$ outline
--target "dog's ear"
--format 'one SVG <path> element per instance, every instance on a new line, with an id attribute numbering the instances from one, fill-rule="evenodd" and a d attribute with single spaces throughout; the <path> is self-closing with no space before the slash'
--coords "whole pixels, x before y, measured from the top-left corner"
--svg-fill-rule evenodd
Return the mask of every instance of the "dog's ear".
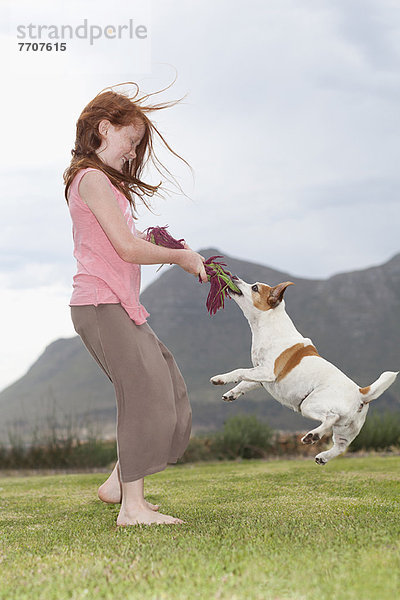
<path id="1" fill-rule="evenodd" d="M 291 285 L 296 285 L 292 282 L 288 281 L 279 284 L 271 288 L 270 293 L 268 299 L 268 303 L 271 308 L 274 308 L 282 301 L 284 293 L 287 287 Z"/>

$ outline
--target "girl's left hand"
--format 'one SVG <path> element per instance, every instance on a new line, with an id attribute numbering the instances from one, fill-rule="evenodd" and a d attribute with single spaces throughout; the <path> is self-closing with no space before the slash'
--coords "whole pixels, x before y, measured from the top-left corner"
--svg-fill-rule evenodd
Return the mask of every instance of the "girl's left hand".
<path id="1" fill-rule="evenodd" d="M 184 249 L 192 250 L 184 240 L 182 243 L 184 247 Z M 172 264 L 171 262 L 170 264 Z"/>
<path id="2" fill-rule="evenodd" d="M 184 240 L 182 243 L 184 247 L 184 249 L 192 250 Z M 170 264 L 172 264 L 171 262 Z"/>

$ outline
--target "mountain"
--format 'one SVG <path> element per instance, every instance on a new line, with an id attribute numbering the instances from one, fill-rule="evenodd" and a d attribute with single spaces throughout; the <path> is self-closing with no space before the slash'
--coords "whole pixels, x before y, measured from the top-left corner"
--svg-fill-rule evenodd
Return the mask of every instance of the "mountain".
<path id="1" fill-rule="evenodd" d="M 247 282 L 265 282 L 273 285 L 288 280 L 297 284 L 286 291 L 285 298 L 287 311 L 302 334 L 311 338 L 321 355 L 335 364 L 361 386 L 370 385 L 384 370 L 400 370 L 400 253 L 383 265 L 348 273 L 339 274 L 324 280 L 304 279 L 264 266 L 224 255 L 228 269 Z M 222 389 L 211 385 L 208 380 L 212 375 L 237 368 L 252 366 L 250 358 L 251 336 L 247 321 L 234 301 L 227 298 L 225 308 L 212 317 L 206 312 L 205 303 L 209 288 L 176 266 L 169 268 L 141 294 L 141 301 L 150 314 L 149 325 L 173 353 L 187 384 L 193 411 L 193 431 L 217 428 L 230 416 L 239 412 L 250 412 L 267 418 L 272 427 L 283 430 L 305 430 L 311 422 L 280 405 L 261 390 L 250 392 L 232 404 L 221 401 Z M 55 412 L 59 420 L 70 419 L 81 427 L 98 427 L 106 436 L 115 436 L 116 407 L 113 387 L 77 337 L 60 339 L 50 344 L 25 375 L 0 393 L 0 440 L 6 440 L 8 426 L 13 423 L 28 440 L 34 426 L 42 428 Z M 371 406 L 371 411 L 399 410 L 400 381 L 397 382 Z M 219 249 L 210 248 L 198 251 L 204 256 L 223 255 Z"/>

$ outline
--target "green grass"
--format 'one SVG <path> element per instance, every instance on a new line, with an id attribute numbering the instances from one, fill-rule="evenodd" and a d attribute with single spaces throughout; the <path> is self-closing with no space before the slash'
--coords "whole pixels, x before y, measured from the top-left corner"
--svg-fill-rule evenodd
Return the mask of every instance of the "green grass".
<path id="1" fill-rule="evenodd" d="M 179 516 L 188 522 L 182 526 L 138 526 L 115 528 L 118 505 L 105 505 L 96 498 L 97 487 L 105 479 L 101 473 L 0 478 L 1 529 L 0 536 L 0 597 L 6 599 L 149 599 L 244 599 L 393 600 L 399 596 L 400 582 L 400 457 L 346 458 L 336 459 L 324 467 L 319 467 L 312 460 L 252 461 L 180 465 L 146 478 L 146 498 L 160 504 L 162 512 Z"/>

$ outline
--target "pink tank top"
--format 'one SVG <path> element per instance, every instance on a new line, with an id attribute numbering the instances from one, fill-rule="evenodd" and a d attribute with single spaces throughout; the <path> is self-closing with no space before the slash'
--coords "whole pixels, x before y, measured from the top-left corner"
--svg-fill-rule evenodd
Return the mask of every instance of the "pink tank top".
<path id="1" fill-rule="evenodd" d="M 91 167 L 79 170 L 72 182 L 68 192 L 69 208 L 73 225 L 74 255 L 77 261 L 77 271 L 73 278 L 73 291 L 69 306 L 84 305 L 96 305 L 106 303 L 121 303 L 122 306 L 137 325 L 145 323 L 149 314 L 139 301 L 141 273 L 141 268 L 139 264 L 130 263 L 121 259 L 90 209 L 83 201 L 78 190 L 79 184 L 84 174 L 92 170 L 102 172 Z M 128 199 L 113 185 L 107 176 L 103 173 L 115 196 L 132 234 L 137 235 Z"/>

